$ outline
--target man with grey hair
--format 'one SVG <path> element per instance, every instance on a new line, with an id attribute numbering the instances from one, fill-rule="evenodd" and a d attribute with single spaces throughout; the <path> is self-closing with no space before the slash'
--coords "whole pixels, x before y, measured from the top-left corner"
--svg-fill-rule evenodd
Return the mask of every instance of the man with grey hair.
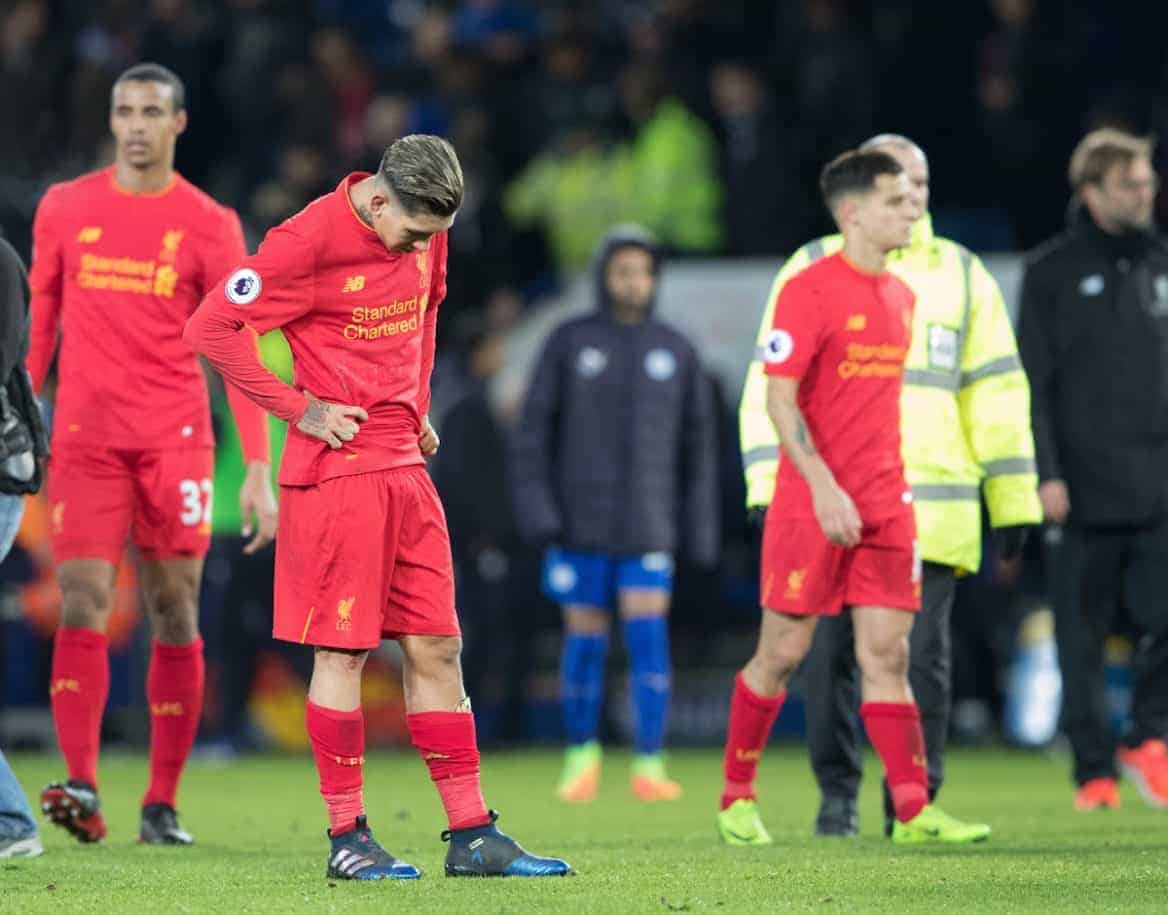
<path id="1" fill-rule="evenodd" d="M 187 325 L 185 339 L 248 396 L 291 426 L 280 470 L 281 502 L 275 584 L 274 637 L 315 647 L 306 718 L 330 825 L 329 878 L 362 880 L 418 878 L 419 870 L 387 853 L 370 834 L 363 800 L 364 722 L 361 707 L 361 672 L 368 654 L 386 638 L 398 641 L 403 655 L 403 686 L 410 738 L 430 770 L 449 819 L 447 876 L 548 876 L 568 873 L 565 861 L 531 855 L 498 830 L 482 798 L 474 721 L 463 685 L 450 544 L 442 507 L 424 464 L 440 444 L 428 418 L 437 311 L 446 294 L 447 233 L 464 196 L 461 166 L 450 143 L 436 136 L 410 135 L 389 146 L 376 174 L 352 173 L 330 193 L 269 232 L 258 250 L 228 276 L 222 289 L 207 297 Z M 248 328 L 263 333 L 281 327 L 291 349 L 297 387 L 288 386 L 261 365 Z"/>
<path id="2" fill-rule="evenodd" d="M 928 211 L 929 169 L 925 153 L 907 137 L 882 133 L 860 147 L 892 155 L 906 171 L 920 212 L 908 246 L 889 255 L 887 267 L 916 293 L 911 350 L 908 355 L 901 403 L 903 455 L 914 506 L 923 571 L 921 607 L 910 637 L 910 684 L 919 707 L 927 752 L 930 799 L 935 798 L 943 780 L 943 759 L 951 696 L 950 620 L 957 574 L 977 571 L 981 557 L 981 498 L 988 505 L 996 555 L 1009 558 L 1021 553 L 1027 527 L 1040 521 L 1029 414 L 1029 396 L 1007 311 L 996 283 L 979 259 L 960 245 L 934 235 Z M 803 668 L 811 759 L 822 797 L 815 830 L 820 836 L 852 836 L 859 830 L 856 806 L 862 763 L 856 716 L 858 694 L 852 620 L 843 615 L 822 620 Z M 778 440 L 766 412 L 764 363 L 760 356 L 749 368 L 740 408 L 740 434 L 750 510 L 757 515 L 771 502 L 778 462 Z M 809 264 L 841 248 L 839 235 L 814 240 L 790 257 L 777 275 L 760 325 L 759 344 L 770 334 L 774 304 L 786 283 Z M 937 840 L 951 842 L 981 841 L 989 836 L 989 826 L 962 823 L 946 816 Z M 897 840 L 889 794 L 885 785 L 885 832 Z"/>

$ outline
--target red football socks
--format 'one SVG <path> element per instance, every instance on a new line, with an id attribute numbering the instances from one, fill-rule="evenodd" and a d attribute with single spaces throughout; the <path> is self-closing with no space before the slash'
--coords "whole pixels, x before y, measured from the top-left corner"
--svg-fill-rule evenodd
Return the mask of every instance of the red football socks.
<path id="1" fill-rule="evenodd" d="M 101 725 L 109 689 L 108 638 L 102 633 L 83 628 L 63 627 L 58 630 L 54 642 L 50 688 L 51 707 L 59 745 L 67 766 L 68 778 L 96 786 Z"/>
<path id="2" fill-rule="evenodd" d="M 159 803 L 175 806 L 178 784 L 196 737 L 202 709 L 205 678 L 205 669 L 202 638 L 198 638 L 193 642 L 184 646 L 166 645 L 154 640 L 147 678 L 147 697 L 150 709 L 151 732 L 150 751 L 150 782 L 143 800 L 143 806 Z"/>
<path id="3" fill-rule="evenodd" d="M 896 817 L 900 822 L 907 822 L 915 817 L 928 803 L 926 752 L 917 704 L 913 703 L 886 703 L 868 702 L 861 704 L 860 712 L 870 741 L 883 762 Z"/>
<path id="4" fill-rule="evenodd" d="M 721 809 L 725 809 L 740 798 L 753 799 L 755 795 L 754 782 L 758 764 L 772 728 L 785 698 L 785 691 L 774 697 L 759 696 L 747 686 L 740 671 L 735 679 L 730 711 L 724 761 L 724 788 L 721 800 Z"/>
<path id="5" fill-rule="evenodd" d="M 485 825 L 491 821 L 481 793 L 479 770 L 479 756 L 473 715 L 469 712 L 432 711 L 406 715 L 412 743 L 426 763 L 444 806 L 451 829 L 464 829 Z"/>
<path id="6" fill-rule="evenodd" d="M 320 707 L 308 699 L 306 713 L 307 729 L 313 749 L 320 782 L 320 790 L 328 812 L 330 834 L 335 836 L 351 831 L 355 828 L 357 818 L 365 813 L 362 793 L 365 736 L 363 711 L 359 708 L 351 711 L 342 711 Z"/>

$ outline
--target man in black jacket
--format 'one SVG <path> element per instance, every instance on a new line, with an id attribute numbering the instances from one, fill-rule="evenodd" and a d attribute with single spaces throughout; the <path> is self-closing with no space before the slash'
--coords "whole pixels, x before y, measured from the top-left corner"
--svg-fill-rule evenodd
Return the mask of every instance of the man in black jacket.
<path id="1" fill-rule="evenodd" d="M 1071 157 L 1070 176 L 1078 208 L 1074 225 L 1030 255 L 1023 284 L 1019 334 L 1021 353 L 1030 381 L 1041 499 L 1054 549 L 1056 634 L 1063 677 L 1063 720 L 1075 757 L 1076 809 L 1118 807 L 1116 741 L 1110 730 L 1103 667 L 1103 644 L 1121 604 L 1144 636 L 1140 662 L 1136 664 L 1132 729 L 1118 749 L 1119 764 L 1152 806 L 1168 806 L 1168 753 L 1163 738 L 1168 729 L 1168 244 L 1155 230 L 1152 213 L 1158 182 L 1150 142 L 1110 128 L 1085 136 Z"/>
<path id="2" fill-rule="evenodd" d="M 675 800 L 682 791 L 665 773 L 662 754 L 671 682 L 667 619 L 675 555 L 682 546 L 697 563 L 711 565 L 717 559 L 719 530 L 716 421 L 710 391 L 695 350 L 681 334 L 652 315 L 659 268 L 659 252 L 652 238 L 633 226 L 610 233 L 597 258 L 599 306 L 595 314 L 564 322 L 549 336 L 539 360 L 513 442 L 511 472 L 517 520 L 523 538 L 545 546 L 544 591 L 563 607 L 565 631 L 561 682 L 564 722 L 569 744 L 557 795 L 569 803 L 594 799 L 600 771 L 600 746 L 596 740 L 611 610 L 619 607 L 629 659 L 636 750 L 631 782 L 635 795 L 644 801 Z"/>
<path id="3" fill-rule="evenodd" d="M 26 270 L 15 250 L 0 238 L 0 560 L 8 554 L 20 526 L 24 494 L 36 492 L 41 482 L 40 461 L 47 455 L 47 439 L 24 364 L 29 332 L 29 290 Z M 0 859 L 38 856 L 43 851 L 36 824 L 27 800 L 4 756 L 0 751 Z"/>

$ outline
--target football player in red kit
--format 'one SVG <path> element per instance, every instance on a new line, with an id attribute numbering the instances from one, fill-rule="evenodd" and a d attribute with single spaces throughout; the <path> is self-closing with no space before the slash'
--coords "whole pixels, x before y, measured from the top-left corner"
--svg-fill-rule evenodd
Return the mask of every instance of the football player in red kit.
<path id="1" fill-rule="evenodd" d="M 268 233 L 255 256 L 243 260 L 221 288 L 206 298 L 187 326 L 186 340 L 260 405 L 291 424 L 279 476 L 281 500 L 276 566 L 274 635 L 281 639 L 315 646 L 314 665 L 307 703 L 307 723 L 329 821 L 328 876 L 340 879 L 408 879 L 420 876 L 418 869 L 390 855 L 371 835 L 363 802 L 364 722 L 360 699 L 361 673 L 367 654 L 384 639 L 398 640 L 404 659 L 404 690 L 410 739 L 428 766 L 448 817 L 447 876 L 542 876 L 568 873 L 565 861 L 531 855 L 494 826 L 495 814 L 483 804 L 474 720 L 463 688 L 450 547 L 444 513 L 423 461 L 439 444 L 428 419 L 437 309 L 446 292 L 447 231 L 462 200 L 463 176 L 453 148 L 438 136 L 410 135 L 388 148 L 376 174 L 350 173 L 335 189 Z M 285 384 L 261 366 L 247 333 L 282 328 L 294 358 L 295 388 Z"/>
<path id="2" fill-rule="evenodd" d="M 869 738 L 883 763 L 895 810 L 897 841 L 929 841 L 938 834 L 933 819 L 945 815 L 929 804 L 922 731 L 908 681 L 908 638 L 920 599 L 921 570 L 910 491 L 901 459 L 900 400 L 905 358 L 909 347 L 914 296 L 908 286 L 885 269 L 886 254 L 907 244 L 918 212 L 904 169 L 884 151 L 847 152 L 823 168 L 822 194 L 844 236 L 843 252 L 820 260 L 797 275 L 781 290 L 765 355 L 768 411 L 783 448 L 774 497 L 767 514 L 761 561 L 762 620 L 757 651 L 735 680 L 724 761 L 725 781 L 717 827 L 728 844 L 766 844 L 772 841 L 757 812 L 754 783 L 758 762 L 792 676 L 809 649 L 818 616 L 851 612 L 862 681 L 861 713 Z"/>
<path id="3" fill-rule="evenodd" d="M 122 74 L 113 87 L 110 123 L 117 147 L 113 166 L 50 187 L 37 209 L 30 280 L 32 321 L 28 368 L 38 391 L 56 354 L 57 382 L 48 482 L 52 548 L 62 595 L 62 622 L 54 643 L 50 695 L 58 741 L 68 769 L 68 781 L 47 786 L 40 801 L 46 815 L 83 842 L 99 841 L 107 831 L 96 792 L 101 723 L 110 683 L 106 629 L 111 614 L 117 565 L 130 535 L 138 550 L 144 607 L 154 635 L 146 689 L 151 718 L 150 781 L 143 802 L 139 841 L 152 844 L 189 844 L 193 839 L 177 825 L 176 788 L 197 732 L 204 686 L 203 644 L 198 631 L 198 593 L 210 533 L 213 438 L 203 367 L 181 339 L 185 322 L 203 297 L 246 253 L 239 218 L 174 172 L 175 145 L 187 122 L 181 80 L 161 66 L 141 63 Z M 249 470 L 240 497 L 250 553 L 271 541 L 276 526 L 276 505 L 270 482 L 266 419 L 259 407 L 227 386 Z"/>

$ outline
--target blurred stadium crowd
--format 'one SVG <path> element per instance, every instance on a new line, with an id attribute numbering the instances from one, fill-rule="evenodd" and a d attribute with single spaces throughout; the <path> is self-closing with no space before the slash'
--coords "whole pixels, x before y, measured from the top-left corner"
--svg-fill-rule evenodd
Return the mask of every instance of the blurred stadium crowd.
<path id="1" fill-rule="evenodd" d="M 471 191 L 453 237 L 450 310 L 507 309 L 514 290 L 530 299 L 557 275 L 583 266 L 605 227 L 631 218 L 645 224 L 678 253 L 779 254 L 828 227 L 813 182 L 824 157 L 885 128 L 909 134 L 931 153 L 940 230 L 979 250 L 1029 247 L 1057 225 L 1067 196 L 1059 162 L 1081 132 L 1106 120 L 1152 130 L 1168 120 L 1168 69 L 1161 41 L 1168 12 L 1154 4 L 1012 0 L 942 4 L 895 0 L 597 0 L 591 2 L 480 0 L 11 0 L 0 14 L 0 95 L 6 129 L 0 142 L 1 225 L 25 255 L 33 207 L 47 183 L 109 160 L 106 102 L 113 77 L 138 59 L 153 59 L 175 70 L 187 83 L 191 125 L 179 148 L 179 169 L 240 211 L 253 241 L 356 166 L 369 167 L 390 140 L 408 131 L 445 133 L 460 151 Z"/>
<path id="2" fill-rule="evenodd" d="M 541 730 L 514 710 L 534 697 L 523 677 L 539 657 L 553 656 L 556 612 L 538 593 L 538 555 L 519 545 L 505 494 L 504 421 L 486 400 L 485 387 L 506 360 L 503 338 L 527 306 L 587 266 L 596 244 L 611 224 L 634 220 L 650 228 L 673 255 L 779 256 L 830 228 L 814 180 L 825 158 L 882 130 L 913 136 L 931 155 L 936 229 L 976 250 L 1023 250 L 1059 229 L 1069 197 L 1063 163 L 1085 129 L 1109 122 L 1156 134 L 1168 127 L 1168 7 L 1118 0 L 1068 4 L 1030 0 L 938 3 L 909 0 L 543 0 L 7 0 L 0 11 L 0 227 L 27 258 L 32 215 L 46 186 L 111 160 L 107 99 L 115 75 L 140 59 L 172 67 L 186 83 L 191 125 L 179 144 L 178 167 L 185 176 L 239 211 L 252 248 L 265 231 L 335 184 L 349 169 L 372 168 L 387 144 L 407 132 L 439 133 L 453 140 L 466 173 L 468 194 L 451 235 L 449 297 L 444 307 L 435 400 L 449 408 L 443 448 L 474 471 L 454 475 L 444 486 L 468 619 L 467 677 L 505 712 L 489 736 L 519 736 Z M 736 663 L 742 652 L 709 635 L 756 618 L 753 566 L 730 393 L 721 399 L 724 563 L 718 574 L 681 569 L 675 624 L 696 637 L 678 640 L 679 668 Z M 240 739 L 257 649 L 268 641 L 271 558 L 239 559 L 238 512 L 216 504 L 217 545 L 208 565 L 207 606 L 229 608 L 207 642 L 220 667 L 217 731 Z M 1021 603 L 1039 601 L 1044 586 L 1035 563 L 996 567 L 990 557 L 986 574 L 964 584 L 956 625 L 966 626 L 956 672 L 958 693 L 999 702 L 1002 661 L 1011 653 Z M 679 687 L 680 730 L 700 736 L 703 692 L 702 680 Z M 21 659 L 30 682 L 46 683 L 34 654 Z M 8 572 L 27 581 L 40 575 L 26 550 L 27 569 Z M 221 464 L 238 460 L 230 436 L 221 447 Z"/>

